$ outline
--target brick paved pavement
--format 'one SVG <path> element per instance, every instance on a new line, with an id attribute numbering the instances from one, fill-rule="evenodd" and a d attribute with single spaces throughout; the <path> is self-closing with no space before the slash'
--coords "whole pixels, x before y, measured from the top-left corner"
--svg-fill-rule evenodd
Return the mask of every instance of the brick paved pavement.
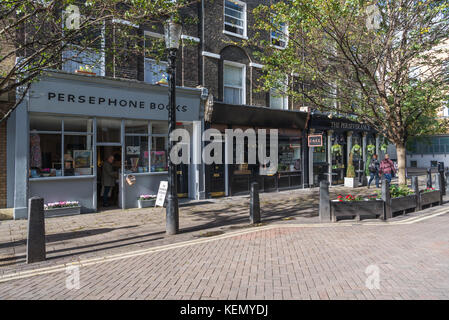
<path id="1" fill-rule="evenodd" d="M 156 248 L 152 251 L 120 257 L 90 264 L 86 261 L 80 268 L 80 289 L 69 291 L 66 287 L 67 274 L 64 269 L 49 273 L 0 283 L 0 299 L 227 299 L 449 299 L 449 214 L 442 214 L 424 220 L 409 224 L 370 223 L 349 225 L 333 224 L 319 227 L 312 225 L 272 225 L 221 236 Z M 369 290 L 365 284 L 367 277 L 365 270 L 370 265 L 377 265 L 380 271 L 380 289 Z M 447 206 L 432 211 L 447 212 Z"/>
<path id="2" fill-rule="evenodd" d="M 199 235 L 209 231 L 229 232 L 236 228 L 247 227 L 249 198 L 241 197 L 223 198 L 209 201 L 204 204 L 180 208 L 180 219 L 181 233 L 175 236 L 165 236 L 165 210 L 161 208 L 155 209 L 143 209 L 115 210 L 98 213 L 67 217 L 51 218 L 46 220 L 47 261 L 37 265 L 46 266 L 55 264 L 156 246 L 194 239 Z M 313 189 L 297 190 L 275 193 L 261 193 L 262 220 L 266 223 L 318 223 L 318 188 Z M 0 221 L 0 274 L 36 267 L 25 265 L 27 221 Z M 332 197 L 354 191 L 341 187 L 331 187 Z M 373 189 L 359 188 L 355 191 L 359 194 L 373 193 Z"/>

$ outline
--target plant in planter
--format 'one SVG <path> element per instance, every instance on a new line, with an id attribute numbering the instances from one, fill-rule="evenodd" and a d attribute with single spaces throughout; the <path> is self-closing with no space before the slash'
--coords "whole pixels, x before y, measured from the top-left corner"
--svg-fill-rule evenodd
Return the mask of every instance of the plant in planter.
<path id="1" fill-rule="evenodd" d="M 376 218 L 383 215 L 383 202 L 379 200 L 377 195 L 372 195 L 365 197 L 358 195 L 353 195 L 349 194 L 344 196 L 343 195 L 339 195 L 336 200 L 331 200 L 331 215 L 333 221 L 337 221 L 339 217 L 356 217 L 360 220 L 362 216 L 367 217 Z"/>
<path id="2" fill-rule="evenodd" d="M 355 153 L 359 153 L 361 148 L 360 145 L 356 144 L 352 147 L 350 154 L 349 153 L 348 165 L 345 180 L 345 187 L 349 187 L 354 188 L 359 186 L 357 178 L 356 180 L 355 169 L 353 163 L 353 157 Z"/>
<path id="3" fill-rule="evenodd" d="M 138 204 L 139 208 L 153 207 L 155 205 L 156 197 L 158 196 L 154 195 L 143 194 L 139 196 L 138 200 Z"/>
<path id="4" fill-rule="evenodd" d="M 71 215 L 80 214 L 81 209 L 80 205 L 78 201 L 61 201 L 59 202 L 55 202 L 44 204 L 44 210 L 45 216 L 49 217 L 60 216 Z"/>

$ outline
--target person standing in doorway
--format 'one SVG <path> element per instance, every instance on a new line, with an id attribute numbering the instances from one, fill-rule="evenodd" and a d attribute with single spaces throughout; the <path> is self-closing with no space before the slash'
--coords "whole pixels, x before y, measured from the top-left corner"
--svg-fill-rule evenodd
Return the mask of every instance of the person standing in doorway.
<path id="1" fill-rule="evenodd" d="M 115 185 L 115 173 L 112 165 L 114 160 L 114 156 L 113 155 L 109 155 L 104 162 L 102 170 L 102 178 L 103 200 L 103 207 L 108 207 L 109 205 L 109 195 L 112 189 Z"/>
<path id="2" fill-rule="evenodd" d="M 370 177 L 368 184 L 368 188 L 370 188 L 370 185 L 375 178 L 375 183 L 377 188 L 379 188 L 379 184 L 380 172 L 379 174 L 380 167 L 380 163 L 379 163 L 377 154 L 374 154 L 369 165 L 369 169 Z"/>
<path id="3" fill-rule="evenodd" d="M 385 154 L 384 160 L 381 161 L 380 168 L 380 173 L 384 175 L 385 179 L 390 183 L 393 175 L 396 171 L 394 164 L 390 158 L 389 160 L 389 155 L 387 154 Z"/>

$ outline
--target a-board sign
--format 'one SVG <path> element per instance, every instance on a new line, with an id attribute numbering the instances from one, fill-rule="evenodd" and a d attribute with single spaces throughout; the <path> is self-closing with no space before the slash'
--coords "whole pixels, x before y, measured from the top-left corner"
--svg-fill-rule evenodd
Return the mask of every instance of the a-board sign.
<path id="1" fill-rule="evenodd" d="M 168 188 L 168 181 L 161 181 L 159 187 L 157 196 L 155 206 L 159 206 L 163 207 L 164 205 L 165 200 Z"/>
<path id="2" fill-rule="evenodd" d="M 321 135 L 309 135 L 308 138 L 308 146 L 311 147 L 319 147 L 323 146 L 323 136 Z"/>

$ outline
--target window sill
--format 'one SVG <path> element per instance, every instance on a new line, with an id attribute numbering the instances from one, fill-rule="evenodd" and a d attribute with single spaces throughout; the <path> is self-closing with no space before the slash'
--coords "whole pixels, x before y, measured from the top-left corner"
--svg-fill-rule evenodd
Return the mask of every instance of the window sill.
<path id="1" fill-rule="evenodd" d="M 153 175 L 157 175 L 168 174 L 168 171 L 161 171 L 157 172 L 139 172 L 135 173 L 129 172 L 131 173 L 125 173 L 124 175 L 125 177 L 129 175 L 140 176 Z"/>
<path id="2" fill-rule="evenodd" d="M 47 177 L 29 178 L 29 181 L 44 181 L 63 180 L 82 179 L 92 179 L 96 177 L 95 175 L 81 175 L 79 176 L 59 176 Z"/>
<path id="3" fill-rule="evenodd" d="M 224 30 L 223 29 L 223 34 L 229 35 L 235 37 L 240 38 L 246 40 L 248 40 L 248 37 L 246 36 L 234 33 Z"/>

